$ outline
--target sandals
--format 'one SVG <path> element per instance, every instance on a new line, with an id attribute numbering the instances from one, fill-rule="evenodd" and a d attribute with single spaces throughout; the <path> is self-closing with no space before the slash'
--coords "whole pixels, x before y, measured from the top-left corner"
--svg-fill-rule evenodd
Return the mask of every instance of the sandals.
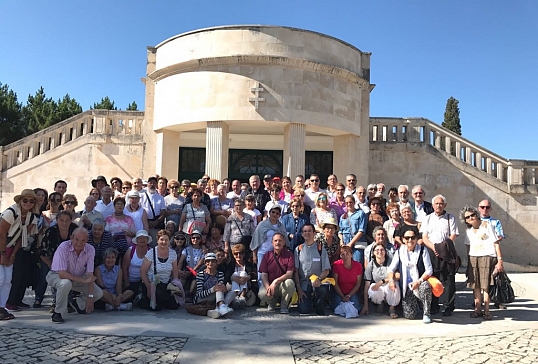
<path id="1" fill-rule="evenodd" d="M 473 318 L 480 318 L 484 316 L 482 312 L 480 311 L 472 311 L 474 312 L 470 313 L 470 317 Z"/>
<path id="2" fill-rule="evenodd" d="M 398 318 L 398 314 L 396 313 L 394 308 L 390 308 L 389 311 L 389 315 L 391 319 L 396 319 Z"/>
<path id="3" fill-rule="evenodd" d="M 34 305 L 33 303 L 33 308 L 41 308 L 42 306 L 41 301 L 39 300 L 35 300 Z"/>
<path id="4" fill-rule="evenodd" d="M 492 320 L 492 317 L 490 313 L 489 312 L 485 312 L 483 316 L 483 319 L 486 320 Z"/>

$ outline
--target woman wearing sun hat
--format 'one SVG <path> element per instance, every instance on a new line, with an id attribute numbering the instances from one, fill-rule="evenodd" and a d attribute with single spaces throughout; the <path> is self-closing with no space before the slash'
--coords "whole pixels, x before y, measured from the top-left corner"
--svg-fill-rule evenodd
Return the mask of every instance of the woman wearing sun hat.
<path id="1" fill-rule="evenodd" d="M 8 320 L 15 317 L 6 310 L 7 301 L 10 295 L 12 288 L 12 279 L 16 283 L 15 290 L 12 300 L 16 301 L 13 307 L 18 311 L 18 304 L 22 303 L 27 282 L 26 271 L 26 267 L 31 261 L 30 252 L 29 248 L 33 242 L 32 235 L 38 234 L 37 227 L 39 207 L 36 203 L 36 195 L 33 190 L 26 189 L 14 197 L 15 204 L 12 205 L 2 213 L 0 221 L 0 320 Z"/>

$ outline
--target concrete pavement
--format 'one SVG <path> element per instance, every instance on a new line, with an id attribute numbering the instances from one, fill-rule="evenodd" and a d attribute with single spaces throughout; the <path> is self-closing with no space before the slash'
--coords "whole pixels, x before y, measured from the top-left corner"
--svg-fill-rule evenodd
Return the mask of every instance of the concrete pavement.
<path id="1" fill-rule="evenodd" d="M 50 360 L 54 362 L 126 362 L 237 363 L 311 363 L 380 362 L 412 362 L 416 363 L 441 362 L 538 362 L 538 273 L 511 273 L 510 277 L 518 298 L 505 310 L 492 310 L 494 320 L 470 319 L 472 292 L 464 287 L 464 275 L 458 274 L 457 309 L 452 317 L 434 316 L 433 324 L 425 325 L 419 320 L 391 319 L 386 315 L 371 315 L 365 318 L 347 320 L 337 316 L 299 316 L 294 309 L 290 315 L 269 312 L 264 308 L 250 308 L 233 314 L 228 318 L 215 320 L 188 314 L 184 309 L 155 313 L 139 310 L 131 312 L 96 312 L 89 315 L 68 314 L 64 325 L 52 324 L 48 308 L 24 310 L 15 314 L 17 319 L 0 323 L 0 350 L 3 362 L 37 362 Z M 24 301 L 32 304 L 33 298 L 29 295 Z"/>

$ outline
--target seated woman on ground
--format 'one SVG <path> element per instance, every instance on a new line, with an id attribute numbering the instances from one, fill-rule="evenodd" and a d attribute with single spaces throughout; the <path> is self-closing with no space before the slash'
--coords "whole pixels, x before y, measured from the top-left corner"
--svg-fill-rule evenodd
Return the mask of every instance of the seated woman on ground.
<path id="1" fill-rule="evenodd" d="M 141 298 L 141 277 L 140 273 L 142 264 L 149 249 L 149 243 L 153 240 L 146 230 L 139 230 L 136 235 L 132 240 L 133 245 L 130 247 L 124 255 L 122 261 L 122 272 L 123 284 L 125 289 L 123 293 L 129 295 L 128 291 L 132 292 L 132 296 L 137 296 L 138 300 Z"/>
<path id="2" fill-rule="evenodd" d="M 357 262 L 352 259 L 352 251 L 350 246 L 342 246 L 340 249 L 340 255 L 341 259 L 334 262 L 332 266 L 332 274 L 335 281 L 334 290 L 332 293 L 332 298 L 331 303 L 333 310 L 342 302 L 352 302 L 356 309 L 361 313 L 361 307 L 359 299 L 359 290 L 362 283 L 363 275 L 363 268 L 361 263 Z"/>
<path id="3" fill-rule="evenodd" d="M 208 301 L 216 303 L 216 309 L 208 311 L 207 315 L 212 318 L 218 318 L 234 311 L 228 306 L 233 300 L 235 296 L 235 292 L 229 292 L 224 282 L 224 273 L 217 270 L 217 259 L 215 253 L 208 253 L 205 257 L 205 269 L 198 272 L 196 279 L 196 294 L 194 298 L 194 303 L 199 303 Z"/>
<path id="4" fill-rule="evenodd" d="M 378 313 L 383 313 L 385 308 L 385 304 L 389 306 L 389 314 L 392 319 L 399 318 L 394 308 L 400 303 L 400 293 L 398 285 L 394 285 L 394 289 L 389 288 L 388 269 L 391 261 L 387 255 L 387 251 L 383 244 L 373 244 L 373 258 L 369 265 L 365 269 L 364 301 L 365 303 L 361 311 L 360 315 L 367 315 L 369 311 L 368 298 L 376 305 Z"/>
<path id="5" fill-rule="evenodd" d="M 128 289 L 124 294 L 122 291 L 122 269 L 117 265 L 115 263 L 118 256 L 118 251 L 112 247 L 106 250 L 103 254 L 103 264 L 97 266 L 94 273 L 96 277 L 95 283 L 103 290 L 103 297 L 99 302 L 103 302 L 106 311 L 128 311 L 132 310 L 132 303 L 128 302 L 132 297 L 134 293 Z"/>
<path id="6" fill-rule="evenodd" d="M 175 298 L 168 289 L 161 290 L 158 286 L 156 289 L 156 305 L 154 309 L 150 305 L 152 284 L 165 285 L 165 286 L 173 280 L 178 279 L 178 271 L 177 256 L 174 250 L 170 248 L 170 238 L 165 230 L 160 230 L 157 234 L 157 246 L 149 250 L 146 255 L 142 264 L 140 273 L 143 284 L 142 289 L 142 298 L 138 304 L 141 308 L 158 311 L 164 308 L 174 310 L 179 308 L 179 304 L 176 302 Z M 153 273 L 156 269 L 157 274 Z"/>
<path id="7" fill-rule="evenodd" d="M 247 269 L 246 254 L 246 249 L 244 245 L 240 244 L 237 244 L 232 247 L 232 254 L 234 259 L 232 263 L 233 267 L 232 273 L 230 278 L 231 290 L 235 295 L 233 303 L 233 308 L 242 308 L 246 307 L 247 299 L 247 293 L 249 289 L 249 284 L 250 276 Z M 227 282 L 225 277 L 225 282 Z"/>
<path id="8" fill-rule="evenodd" d="M 424 246 L 417 243 L 419 237 L 418 228 L 411 226 L 404 226 L 401 230 L 401 238 L 404 243 L 395 255 L 388 269 L 388 274 L 389 288 L 395 295 L 399 290 L 398 284 L 394 279 L 396 272 L 400 272 L 401 276 L 400 283 L 403 297 L 402 302 L 403 314 L 406 319 L 415 319 L 419 311 L 419 300 L 422 304 L 423 310 L 423 322 L 427 324 L 431 322 L 430 309 L 432 298 L 432 288 L 428 281 L 433 272 L 433 270 L 428 250 Z M 396 296 L 400 297 L 399 292 Z"/>
<path id="9" fill-rule="evenodd" d="M 183 276 L 182 283 L 187 294 L 194 295 L 196 287 L 194 279 L 195 277 L 192 271 L 198 272 L 204 262 L 204 253 L 202 243 L 202 234 L 198 231 L 194 231 L 190 237 L 190 243 L 183 250 L 178 262 L 178 267 L 186 267 L 187 271 Z"/>

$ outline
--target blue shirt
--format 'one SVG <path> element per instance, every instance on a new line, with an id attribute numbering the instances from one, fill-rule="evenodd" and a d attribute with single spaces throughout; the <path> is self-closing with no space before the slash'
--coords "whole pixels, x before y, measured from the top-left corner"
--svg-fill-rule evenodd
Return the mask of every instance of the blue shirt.
<path id="1" fill-rule="evenodd" d="M 340 219 L 339 227 L 344 240 L 344 244 L 348 244 L 351 240 L 360 230 L 363 234 L 357 243 L 366 243 L 366 233 L 367 225 L 368 221 L 367 216 L 362 209 L 358 209 L 352 213 L 348 213 L 348 217 L 344 219 L 344 214 Z M 365 244 L 359 244 L 362 245 L 367 245 Z"/>

